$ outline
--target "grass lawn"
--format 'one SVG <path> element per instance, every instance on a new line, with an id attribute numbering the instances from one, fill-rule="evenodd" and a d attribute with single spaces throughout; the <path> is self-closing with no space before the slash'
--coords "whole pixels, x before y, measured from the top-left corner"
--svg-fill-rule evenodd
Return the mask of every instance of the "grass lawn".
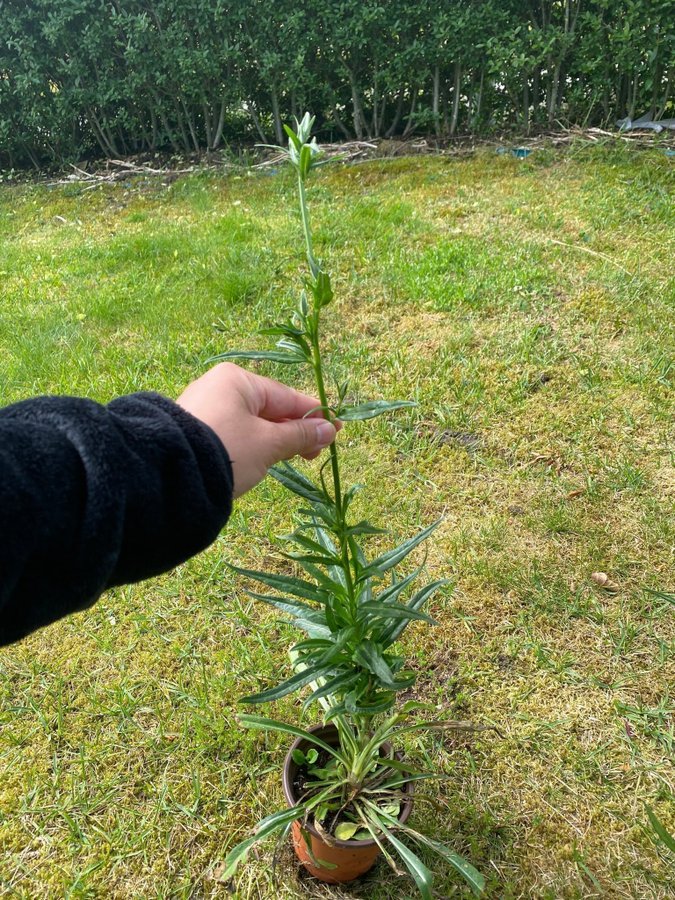
<path id="1" fill-rule="evenodd" d="M 337 351 L 337 376 L 352 374 L 356 398 L 415 398 L 418 409 L 346 428 L 340 437 L 353 481 L 365 482 L 360 511 L 401 539 L 443 514 L 427 558 L 428 574 L 455 582 L 430 605 L 439 627 L 410 626 L 403 647 L 420 675 L 415 693 L 449 716 L 495 726 L 499 732 L 424 742 L 419 747 L 449 778 L 417 803 L 413 821 L 466 856 L 488 877 L 491 896 L 502 898 L 663 898 L 675 896 L 675 857 L 653 837 L 645 804 L 675 833 L 675 606 L 646 589 L 673 590 L 675 531 L 675 220 L 673 163 L 663 153 L 573 149 L 563 156 L 540 150 L 523 162 L 485 152 L 464 160 L 431 157 L 375 161 L 320 170 L 309 192 L 319 252 L 335 275 L 339 300 L 326 312 L 328 343 Z M 219 884 L 211 874 L 228 849 L 282 800 L 279 769 L 286 740 L 242 730 L 236 723 L 237 697 L 270 685 L 287 666 L 291 629 L 248 598 L 226 561 L 256 568 L 280 559 L 275 535 L 290 531 L 293 504 L 270 479 L 239 502 L 228 527 L 210 550 L 161 579 L 110 592 L 94 607 L 0 653 L 0 895 L 23 898 L 188 898 L 413 897 L 414 885 L 381 865 L 348 893 L 317 886 L 298 874 L 288 852 L 280 852 L 274 883 L 268 854 L 251 857 L 235 887 Z M 149 388 L 175 396 L 218 350 L 267 346 L 254 332 L 295 299 L 303 251 L 291 173 L 196 174 L 168 183 L 138 180 L 85 192 L 81 187 L 18 186 L 0 189 L 0 403 L 37 393 L 66 392 L 107 400 L 123 392 Z M 435 860 L 439 897 L 465 896 L 461 881 Z M 300 705 L 287 699 L 268 712 L 297 722 Z M 606 571 L 617 590 L 602 590 L 589 576 Z M 266 365 L 261 372 L 288 379 L 289 371 Z"/>

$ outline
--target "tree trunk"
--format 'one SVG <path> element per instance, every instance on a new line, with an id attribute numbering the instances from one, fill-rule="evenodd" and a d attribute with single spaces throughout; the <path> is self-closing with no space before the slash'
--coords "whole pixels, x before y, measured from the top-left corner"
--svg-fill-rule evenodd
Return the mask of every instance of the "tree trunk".
<path id="1" fill-rule="evenodd" d="M 395 134 L 400 122 L 403 111 L 404 99 L 404 93 L 402 89 L 399 94 L 397 105 L 393 120 L 390 126 L 385 133 L 385 139 L 390 139 Z"/>
<path id="2" fill-rule="evenodd" d="M 205 97 L 202 97 L 202 113 L 204 120 L 204 126 L 206 138 L 206 147 L 209 151 L 212 147 L 212 141 L 213 135 L 211 119 L 211 113 L 208 102 Z"/>
<path id="3" fill-rule="evenodd" d="M 189 131 L 193 144 L 195 152 L 200 153 L 200 146 L 193 118 L 183 98 L 181 96 L 181 104 L 183 108 Z"/>
<path id="4" fill-rule="evenodd" d="M 631 94 L 629 104 L 628 112 L 628 116 L 632 119 L 634 118 L 636 110 L 638 89 L 638 84 L 639 80 L 636 72 L 633 77 Z"/>
<path id="5" fill-rule="evenodd" d="M 459 113 L 460 92 L 461 82 L 461 61 L 456 61 L 454 65 L 453 99 L 450 127 L 450 135 L 454 135 L 457 128 Z"/>
<path id="6" fill-rule="evenodd" d="M 187 154 L 191 152 L 191 148 L 188 136 L 178 102 L 174 96 L 174 108 L 176 115 L 176 119 L 181 136 L 184 150 Z"/>
<path id="7" fill-rule="evenodd" d="M 263 143 L 269 143 L 268 137 L 263 129 L 258 116 L 252 103 L 249 102 L 245 108 L 251 117 L 255 127 Z"/>
<path id="8" fill-rule="evenodd" d="M 155 106 L 159 113 L 160 120 L 166 136 L 169 141 L 170 142 L 175 153 L 180 153 L 180 146 L 173 130 L 170 126 L 165 112 L 159 97 L 153 89 L 152 93 L 155 101 Z"/>
<path id="9" fill-rule="evenodd" d="M 373 83 L 373 90 L 372 111 L 370 132 L 368 137 L 375 137 L 378 133 L 378 88 L 377 67 L 374 72 Z"/>
<path id="10" fill-rule="evenodd" d="M 275 134 L 277 142 L 281 146 L 284 142 L 284 132 L 280 112 L 277 89 L 275 84 L 273 82 L 271 90 L 271 99 L 274 123 Z"/>
<path id="11" fill-rule="evenodd" d="M 363 126 L 364 120 L 363 112 L 358 92 L 358 88 L 355 77 L 351 69 L 347 68 L 350 83 L 353 109 L 353 116 L 354 132 L 358 140 L 363 140 L 364 136 L 364 130 Z"/>
<path id="12" fill-rule="evenodd" d="M 558 109 L 558 97 L 562 60 L 558 59 L 555 63 L 552 78 L 547 112 L 548 124 L 551 125 L 554 123 Z"/>
<path id="13" fill-rule="evenodd" d="M 224 128 L 226 111 L 226 103 L 225 98 L 222 98 L 220 108 L 219 116 L 211 150 L 216 150 L 220 145 L 222 138 Z"/>
<path id="14" fill-rule="evenodd" d="M 125 138 L 125 136 L 121 126 L 118 125 L 117 129 L 117 133 L 119 140 L 119 145 L 121 149 L 124 156 L 129 155 L 129 148 Z"/>
<path id="15" fill-rule="evenodd" d="M 154 108 L 150 107 L 149 109 L 151 125 L 151 131 L 150 150 L 153 151 L 157 150 L 158 138 L 158 132 L 157 117 Z"/>
<path id="16" fill-rule="evenodd" d="M 669 69 L 669 70 L 662 102 L 659 107 L 657 117 L 660 118 L 665 110 L 667 106 L 672 90 L 675 72 L 675 69 Z"/>
<path id="17" fill-rule="evenodd" d="M 529 135 L 530 131 L 530 107 L 529 84 L 529 79 L 527 74 L 524 75 L 523 84 L 522 113 L 523 125 L 525 133 Z"/>
<path id="18" fill-rule="evenodd" d="M 332 113 L 332 118 L 335 123 L 348 141 L 353 139 L 353 135 L 348 129 L 342 120 L 338 113 L 336 108 L 334 106 Z"/>
<path id="19" fill-rule="evenodd" d="M 438 64 L 435 65 L 433 76 L 433 86 L 432 109 L 433 119 L 435 132 L 437 137 L 440 137 L 441 133 L 440 108 L 440 68 Z"/>
<path id="20" fill-rule="evenodd" d="M 99 121 L 92 107 L 89 111 L 89 120 L 94 132 L 96 138 L 103 151 L 107 157 L 115 157 L 120 155 L 120 154 L 108 129 L 103 126 Z"/>
<path id="21" fill-rule="evenodd" d="M 472 114 L 471 125 L 472 129 L 476 128 L 479 124 L 482 110 L 482 104 L 484 85 L 485 70 L 481 69 L 480 79 L 476 104 Z"/>
<path id="22" fill-rule="evenodd" d="M 418 90 L 417 86 L 414 86 L 411 91 L 412 95 L 412 99 L 409 113 L 407 118 L 407 122 L 404 130 L 402 136 L 404 139 L 415 130 L 414 119 L 414 114 L 418 96 Z"/>
<path id="23" fill-rule="evenodd" d="M 22 141 L 25 151 L 29 157 L 34 168 L 39 172 L 41 169 L 39 162 L 32 149 L 26 142 Z"/>
<path id="24" fill-rule="evenodd" d="M 379 108 L 379 112 L 376 130 L 374 136 L 379 138 L 383 136 L 382 133 L 384 127 L 388 95 L 384 94 L 382 97 L 381 103 Z"/>
<path id="25" fill-rule="evenodd" d="M 627 93 L 627 77 L 623 72 L 619 76 L 618 86 L 616 90 L 617 104 L 617 114 L 622 117 L 627 111 L 628 104 Z"/>
<path id="26" fill-rule="evenodd" d="M 650 108 L 653 119 L 656 118 L 659 106 L 659 95 L 661 87 L 661 83 L 663 74 L 661 68 L 660 61 L 656 60 L 654 67 L 654 71 L 652 93 Z"/>

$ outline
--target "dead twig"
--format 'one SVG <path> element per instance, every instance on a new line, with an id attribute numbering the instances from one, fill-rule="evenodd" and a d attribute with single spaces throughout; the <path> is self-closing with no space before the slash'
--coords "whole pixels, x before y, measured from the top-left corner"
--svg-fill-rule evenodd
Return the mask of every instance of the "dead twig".
<path id="1" fill-rule="evenodd" d="M 611 257 L 605 254 L 577 244 L 570 243 L 549 237 L 549 242 L 555 244 L 584 252 L 602 259 L 608 262 L 631 277 L 634 275 L 627 269 Z"/>

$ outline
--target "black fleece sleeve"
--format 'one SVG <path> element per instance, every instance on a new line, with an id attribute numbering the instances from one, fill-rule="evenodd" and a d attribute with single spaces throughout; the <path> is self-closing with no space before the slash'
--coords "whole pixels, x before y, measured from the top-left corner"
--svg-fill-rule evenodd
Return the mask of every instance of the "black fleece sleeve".
<path id="1" fill-rule="evenodd" d="M 227 453 L 216 433 L 171 401 L 157 394 L 141 393 L 117 399 L 105 407 L 86 399 L 51 397 L 31 399 L 0 409 L 0 645 L 7 644 L 67 614 L 91 605 L 107 587 L 145 579 L 174 567 L 211 544 L 228 518 L 232 501 L 232 471 Z"/>

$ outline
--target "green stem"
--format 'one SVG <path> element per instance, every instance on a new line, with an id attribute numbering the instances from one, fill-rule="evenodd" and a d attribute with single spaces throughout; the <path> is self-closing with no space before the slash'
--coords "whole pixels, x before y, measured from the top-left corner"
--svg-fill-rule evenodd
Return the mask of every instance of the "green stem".
<path id="1" fill-rule="evenodd" d="M 306 199 L 304 180 L 298 172 L 298 187 L 299 193 L 301 214 L 306 245 L 306 249 L 309 267 L 313 277 L 317 277 L 320 268 L 313 255 L 312 237 L 309 219 L 309 214 Z"/>
<path id="2" fill-rule="evenodd" d="M 343 568 L 345 575 L 352 617 L 356 618 L 356 596 L 349 550 L 349 544 L 345 534 L 346 524 L 339 466 L 338 450 L 336 444 L 332 443 L 329 448 L 338 523 L 338 537 Z M 313 313 L 313 324 L 311 336 L 314 372 L 320 401 L 324 416 L 328 421 L 332 421 L 325 385 L 319 339 L 319 327 L 320 309 L 315 306 Z M 298 188 L 302 221 L 305 238 L 308 264 L 315 280 L 321 270 L 314 257 L 312 235 L 303 178 L 298 172 Z"/>

